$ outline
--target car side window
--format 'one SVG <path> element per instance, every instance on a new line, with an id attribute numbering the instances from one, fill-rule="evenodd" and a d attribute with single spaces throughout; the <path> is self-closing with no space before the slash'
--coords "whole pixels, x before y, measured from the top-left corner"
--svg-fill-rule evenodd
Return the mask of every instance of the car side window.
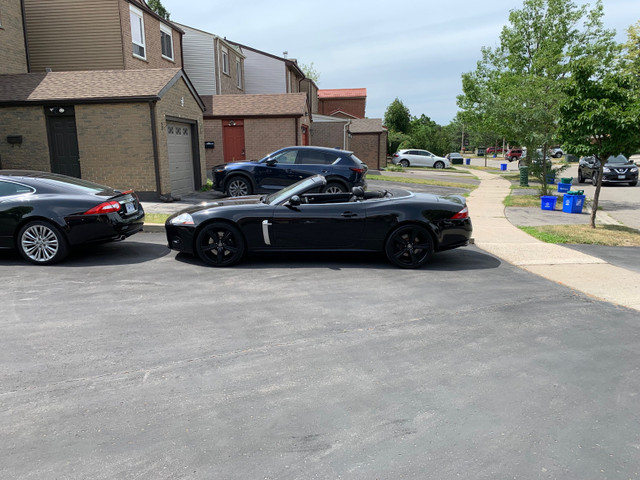
<path id="1" fill-rule="evenodd" d="M 35 190 L 27 186 L 11 182 L 0 181 L 0 197 L 4 197 L 8 196 L 25 194 L 34 192 Z"/>
<path id="2" fill-rule="evenodd" d="M 272 158 L 280 164 L 296 164 L 296 158 L 298 154 L 298 150 L 287 150 Z"/>
<path id="3" fill-rule="evenodd" d="M 324 165 L 328 165 L 334 163 L 338 156 L 329 154 L 322 152 L 310 150 L 301 150 L 298 155 L 296 162 L 296 164 L 305 164 Z"/>

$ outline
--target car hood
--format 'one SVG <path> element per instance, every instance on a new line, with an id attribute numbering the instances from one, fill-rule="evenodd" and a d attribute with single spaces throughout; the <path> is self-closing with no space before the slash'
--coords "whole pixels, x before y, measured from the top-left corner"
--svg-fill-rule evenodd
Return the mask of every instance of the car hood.
<path id="1" fill-rule="evenodd" d="M 177 213 L 192 213 L 224 207 L 257 204 L 261 204 L 261 195 L 250 195 L 252 196 L 237 197 L 224 199 L 211 202 L 205 202 L 188 207 Z"/>

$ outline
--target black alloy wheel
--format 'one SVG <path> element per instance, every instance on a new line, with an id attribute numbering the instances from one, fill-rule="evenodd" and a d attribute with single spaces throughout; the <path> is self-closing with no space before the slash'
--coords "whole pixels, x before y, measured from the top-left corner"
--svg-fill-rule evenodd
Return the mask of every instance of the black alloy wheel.
<path id="1" fill-rule="evenodd" d="M 583 182 L 584 184 L 585 180 L 582 173 L 581 169 L 579 167 L 578 172 L 578 183 L 582 184 Z"/>
<path id="2" fill-rule="evenodd" d="M 408 160 L 404 159 L 399 162 L 401 166 L 405 168 L 409 167 L 410 164 Z"/>
<path id="3" fill-rule="evenodd" d="M 231 266 L 239 262 L 243 257 L 245 250 L 245 244 L 244 239 L 240 231 L 232 225 L 219 222 L 206 225 L 198 234 L 196 240 L 196 251 L 200 259 L 209 265 L 217 267 L 226 267 Z"/>
<path id="4" fill-rule="evenodd" d="M 331 182 L 326 185 L 323 190 L 324 193 L 341 193 L 346 192 L 346 190 L 342 184 L 334 182 Z"/>
<path id="5" fill-rule="evenodd" d="M 429 233 L 424 227 L 413 225 L 405 225 L 397 228 L 393 231 L 387 240 L 385 247 L 385 252 L 390 262 L 399 267 L 404 268 L 416 268 L 420 267 L 426 263 L 433 251 L 433 242 Z"/>
<path id="6" fill-rule="evenodd" d="M 60 230 L 52 224 L 42 221 L 34 221 L 25 225 L 20 231 L 17 238 L 17 244 L 20 254 L 29 262 L 38 265 L 48 265 L 56 263 L 66 257 L 68 250 L 66 239 Z"/>
<path id="7" fill-rule="evenodd" d="M 228 181 L 226 189 L 226 194 L 231 197 L 237 197 L 249 195 L 253 192 L 250 183 L 246 179 L 242 177 L 237 176 L 233 177 Z"/>
<path id="8" fill-rule="evenodd" d="M 443 162 L 439 161 L 438 161 L 434 164 L 434 168 L 438 169 L 442 169 L 446 167 L 445 166 Z"/>

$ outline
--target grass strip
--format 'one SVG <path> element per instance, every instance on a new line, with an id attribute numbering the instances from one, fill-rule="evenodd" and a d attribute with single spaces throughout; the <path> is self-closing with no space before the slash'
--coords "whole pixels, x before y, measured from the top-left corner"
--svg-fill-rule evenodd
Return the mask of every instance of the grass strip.
<path id="1" fill-rule="evenodd" d="M 436 180 L 418 179 L 403 177 L 377 175 L 375 176 L 368 176 L 367 179 L 373 181 L 385 181 L 401 183 L 415 184 L 439 186 L 457 188 L 472 190 L 476 189 L 479 185 L 472 184 L 440 181 Z"/>
<path id="2" fill-rule="evenodd" d="M 171 214 L 159 213 L 145 213 L 145 218 L 144 223 L 147 224 L 164 224 L 167 219 Z"/>
<path id="3" fill-rule="evenodd" d="M 546 226 L 524 227 L 525 226 L 518 227 L 523 231 L 536 238 L 547 243 L 560 244 L 588 244 L 610 246 L 640 246 L 640 231 L 632 228 L 620 225 L 597 225 L 595 230 L 588 225 L 548 225 Z"/>

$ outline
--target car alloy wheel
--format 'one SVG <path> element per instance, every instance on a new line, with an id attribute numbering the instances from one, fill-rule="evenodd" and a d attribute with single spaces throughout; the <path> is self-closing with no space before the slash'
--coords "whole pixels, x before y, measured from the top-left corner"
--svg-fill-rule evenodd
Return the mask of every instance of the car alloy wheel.
<path id="1" fill-rule="evenodd" d="M 66 241 L 60 230 L 51 224 L 41 221 L 35 221 L 29 223 L 22 228 L 18 235 L 18 247 L 21 254 L 26 260 L 34 264 L 43 265 L 56 263 L 65 257 L 67 253 L 67 248 Z"/>
<path id="2" fill-rule="evenodd" d="M 440 161 L 438 161 L 434 164 L 434 168 L 439 169 L 443 169 L 444 167 L 444 163 Z"/>
<path id="3" fill-rule="evenodd" d="M 387 240 L 385 247 L 385 252 L 390 262 L 401 268 L 417 268 L 425 264 L 433 251 L 433 242 L 429 233 L 425 228 L 417 225 L 405 225 L 397 228 L 393 231 Z"/>
<path id="4" fill-rule="evenodd" d="M 584 183 L 585 179 L 584 178 L 581 170 L 579 168 L 578 171 L 578 183 Z"/>
<path id="5" fill-rule="evenodd" d="M 226 192 L 228 196 L 233 197 L 245 196 L 251 194 L 251 187 L 248 181 L 241 177 L 233 177 L 228 183 Z"/>
<path id="6" fill-rule="evenodd" d="M 346 191 L 346 190 L 342 185 L 338 183 L 333 182 L 326 185 L 326 186 L 323 190 L 323 192 L 328 193 L 342 193 Z"/>
<path id="7" fill-rule="evenodd" d="M 410 165 L 408 160 L 404 159 L 400 161 L 400 165 L 403 167 L 409 167 L 409 165 Z"/>
<path id="8" fill-rule="evenodd" d="M 224 223 L 217 222 L 205 226 L 198 234 L 196 240 L 196 251 L 200 259 L 211 266 L 220 267 L 225 267 L 233 265 L 240 261 L 244 254 L 245 248 L 245 243 L 242 234 L 235 226 Z"/>

